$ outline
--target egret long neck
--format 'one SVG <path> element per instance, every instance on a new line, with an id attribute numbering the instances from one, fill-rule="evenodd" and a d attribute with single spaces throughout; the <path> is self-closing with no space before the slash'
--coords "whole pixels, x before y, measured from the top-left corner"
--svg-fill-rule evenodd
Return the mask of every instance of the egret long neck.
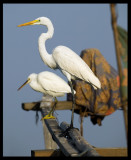
<path id="1" fill-rule="evenodd" d="M 48 30 L 48 32 L 46 33 L 42 33 L 39 38 L 38 43 L 40 55 L 45 64 L 51 68 L 55 69 L 56 67 L 57 69 L 57 66 L 51 54 L 47 54 L 49 53 L 47 52 L 45 44 L 46 40 L 52 38 L 54 31 L 54 30 L 53 26 L 49 25 L 51 26 L 47 26 Z"/>

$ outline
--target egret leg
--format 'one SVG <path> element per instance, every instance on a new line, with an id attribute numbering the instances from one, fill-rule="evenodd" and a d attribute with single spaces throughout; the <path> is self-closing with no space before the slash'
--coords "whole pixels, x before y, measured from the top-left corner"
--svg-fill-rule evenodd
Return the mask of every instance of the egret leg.
<path id="1" fill-rule="evenodd" d="M 70 129 L 74 128 L 73 125 L 74 117 L 74 113 L 75 99 L 74 92 L 73 88 L 72 83 L 69 82 L 69 84 L 71 87 L 71 89 L 73 97 L 72 109 L 71 122 L 70 126 L 64 131 L 60 134 L 60 137 L 64 137 L 63 136 L 65 137 L 68 136 L 68 131 L 70 131 Z M 75 129 L 80 130 L 78 128 Z"/>
<path id="2" fill-rule="evenodd" d="M 69 85 L 70 85 L 73 98 L 72 109 L 71 121 L 70 128 L 73 128 L 74 114 L 75 98 L 74 93 L 72 82 L 70 81 L 69 81 Z"/>
<path id="3" fill-rule="evenodd" d="M 53 114 L 54 112 L 55 108 L 58 101 L 56 97 L 54 97 L 54 104 L 50 112 L 48 113 Z"/>
<path id="4" fill-rule="evenodd" d="M 47 119 L 53 119 L 57 118 L 53 116 L 53 113 L 55 109 L 56 105 L 58 101 L 56 97 L 54 99 L 54 104 L 52 108 L 48 114 L 40 120 Z"/>
<path id="5" fill-rule="evenodd" d="M 70 85 L 73 98 L 72 109 L 71 122 L 70 126 L 61 134 L 60 133 L 60 137 L 64 136 L 65 138 L 68 134 L 68 131 L 73 128 L 74 128 L 73 125 L 74 117 L 74 113 L 75 99 L 74 92 L 72 83 L 73 82 L 69 81 L 69 85 Z M 77 128 L 76 127 L 76 129 L 77 129 Z M 79 130 L 79 129 L 78 128 L 78 130 Z"/>
<path id="6" fill-rule="evenodd" d="M 69 85 L 70 85 L 73 98 L 72 106 L 72 110 L 71 121 L 70 125 L 60 136 L 60 137 L 68 135 L 68 131 L 73 128 L 74 112 L 75 98 L 74 93 L 73 86 L 71 81 L 69 81 Z"/>

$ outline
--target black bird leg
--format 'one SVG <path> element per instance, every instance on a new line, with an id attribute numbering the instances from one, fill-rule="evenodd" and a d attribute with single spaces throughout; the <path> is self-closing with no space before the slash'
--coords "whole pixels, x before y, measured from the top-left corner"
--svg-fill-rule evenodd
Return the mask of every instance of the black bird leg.
<path id="1" fill-rule="evenodd" d="M 73 82 L 69 81 L 69 85 L 70 85 L 73 98 L 72 102 L 73 100 L 72 105 L 72 112 L 71 119 L 71 123 L 69 128 L 73 128 L 74 117 L 74 113 L 75 99 L 74 92 L 72 83 Z"/>

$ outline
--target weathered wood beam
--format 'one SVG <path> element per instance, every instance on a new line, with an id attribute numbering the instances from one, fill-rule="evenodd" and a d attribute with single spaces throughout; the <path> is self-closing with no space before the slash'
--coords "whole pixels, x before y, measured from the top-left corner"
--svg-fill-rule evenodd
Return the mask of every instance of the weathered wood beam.
<path id="1" fill-rule="evenodd" d="M 37 101 L 39 102 L 32 102 L 26 103 L 22 103 L 22 109 L 27 111 L 32 110 L 37 111 L 35 110 L 40 110 L 40 105 L 41 101 Z M 57 102 L 55 110 L 67 110 L 72 109 L 72 102 L 70 101 L 58 101 L 58 104 Z M 79 107 L 77 106 L 75 106 L 75 109 L 79 109 Z M 52 105 L 55 103 L 53 102 L 50 104 Z"/>
<path id="2" fill-rule="evenodd" d="M 95 148 L 95 149 L 100 155 L 108 157 L 127 157 L 128 156 L 127 152 L 127 148 Z"/>
<path id="3" fill-rule="evenodd" d="M 36 102 L 32 102 L 26 103 L 22 103 L 22 109 L 28 111 L 32 110 L 37 111 L 35 110 L 40 110 L 40 101 Z"/>
<path id="4" fill-rule="evenodd" d="M 68 136 L 72 139 L 70 140 L 71 142 L 77 149 L 80 153 L 79 156 L 81 155 L 89 157 L 96 157 L 96 156 L 98 157 L 99 155 L 96 151 L 84 138 L 85 137 L 82 137 L 78 129 L 74 128 L 72 130 L 71 128 L 68 132 Z M 63 131 L 67 130 L 69 126 L 70 125 L 65 122 L 63 122 L 60 124 L 60 128 L 61 127 Z"/>
<path id="5" fill-rule="evenodd" d="M 53 139 L 57 144 L 60 148 L 64 155 L 68 157 L 69 156 L 75 157 L 86 156 L 99 156 L 99 155 L 87 141 L 87 144 L 82 136 L 81 136 L 79 131 L 75 129 L 75 128 L 68 131 L 67 130 L 67 134 L 69 131 L 69 134 L 70 138 L 63 135 L 62 134 L 64 130 L 68 128 L 69 124 L 64 125 L 62 124 L 66 124 L 64 122 L 59 126 L 57 119 L 46 119 L 42 120 L 44 121 L 49 131 L 52 136 Z M 42 107 L 41 108 L 41 112 L 43 117 L 47 115 L 49 113 L 50 107 L 44 107 L 46 106 Z M 77 146 L 78 144 L 79 146 L 79 147 Z M 75 142 L 76 141 L 78 142 Z"/>
<path id="6" fill-rule="evenodd" d="M 128 156 L 127 152 L 127 148 L 95 148 L 95 149 L 101 156 L 106 157 L 126 157 Z M 47 149 L 49 150 L 32 150 L 31 152 L 31 156 L 34 157 L 59 157 L 57 156 L 63 157 L 64 155 L 60 149 L 55 150 L 51 149 Z"/>
<path id="7" fill-rule="evenodd" d="M 61 150 L 60 152 L 60 149 L 55 150 L 51 149 L 48 149 L 44 150 L 31 150 L 31 157 L 60 157 L 58 156 L 62 157 L 66 157 L 65 156 L 62 152 Z"/>
<path id="8" fill-rule="evenodd" d="M 46 119 L 42 121 L 46 122 L 45 123 L 49 131 L 52 136 L 52 137 L 57 144 L 60 148 L 64 155 L 68 157 L 71 156 L 75 156 L 79 154 L 79 152 L 70 144 L 68 139 L 64 137 L 59 136 L 62 134 L 62 131 L 57 121 L 57 119 Z M 45 107 L 43 108 L 42 108 L 41 112 L 43 117 L 48 114 L 49 110 L 49 109 Z"/>

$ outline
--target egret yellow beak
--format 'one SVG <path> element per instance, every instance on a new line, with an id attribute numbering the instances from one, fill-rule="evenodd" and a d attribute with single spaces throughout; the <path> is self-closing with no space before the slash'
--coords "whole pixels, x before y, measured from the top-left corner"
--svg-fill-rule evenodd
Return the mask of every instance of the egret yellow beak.
<path id="1" fill-rule="evenodd" d="M 29 78 L 24 84 L 17 89 L 18 91 L 22 88 L 31 81 L 30 80 Z"/>
<path id="2" fill-rule="evenodd" d="M 35 20 L 22 24 L 18 25 L 17 27 L 28 26 L 26 25 L 31 25 L 37 22 L 39 22 L 39 20 Z"/>

